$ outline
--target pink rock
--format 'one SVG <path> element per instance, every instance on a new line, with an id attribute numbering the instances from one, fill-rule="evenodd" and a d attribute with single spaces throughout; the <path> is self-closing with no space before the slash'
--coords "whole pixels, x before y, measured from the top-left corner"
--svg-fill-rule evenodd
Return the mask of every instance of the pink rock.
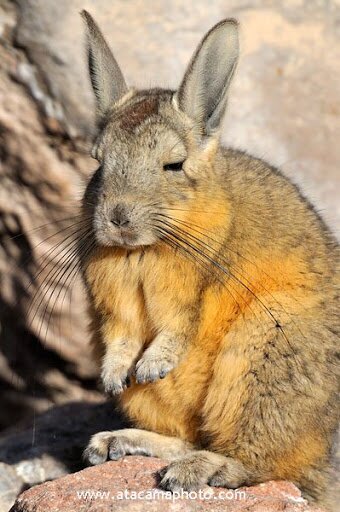
<path id="1" fill-rule="evenodd" d="M 108 462 L 102 465 L 85 469 L 79 472 L 33 487 L 20 495 L 10 512 L 99 512 L 120 511 L 137 512 L 148 511 L 177 512 L 206 511 L 210 512 L 219 511 L 231 512 L 236 511 L 259 512 L 315 512 L 320 509 L 314 508 L 301 498 L 300 491 L 290 482 L 273 481 L 248 488 L 242 488 L 235 491 L 219 488 L 211 488 L 207 486 L 197 492 L 185 493 L 181 496 L 174 495 L 157 488 L 157 471 L 167 463 L 159 459 L 130 456 L 115 462 Z"/>

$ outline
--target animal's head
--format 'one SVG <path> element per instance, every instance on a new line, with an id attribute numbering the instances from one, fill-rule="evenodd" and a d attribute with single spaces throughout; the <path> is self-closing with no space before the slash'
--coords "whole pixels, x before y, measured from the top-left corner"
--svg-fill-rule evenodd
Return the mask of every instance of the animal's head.
<path id="1" fill-rule="evenodd" d="M 97 103 L 99 133 L 92 154 L 101 164 L 89 183 L 84 198 L 84 210 L 91 218 L 98 244 L 106 246 L 138 247 L 155 243 L 166 231 L 166 218 L 167 214 L 183 220 L 203 206 L 208 209 L 207 199 L 214 180 L 214 160 L 217 149 L 219 129 L 226 106 L 228 88 L 237 63 L 238 53 L 238 26 L 236 21 L 227 19 L 214 26 L 204 37 L 193 56 L 177 91 L 157 89 L 138 91 L 128 88 L 118 65 L 99 29 L 90 15 L 84 10 L 83 15 L 87 25 L 90 76 Z"/>

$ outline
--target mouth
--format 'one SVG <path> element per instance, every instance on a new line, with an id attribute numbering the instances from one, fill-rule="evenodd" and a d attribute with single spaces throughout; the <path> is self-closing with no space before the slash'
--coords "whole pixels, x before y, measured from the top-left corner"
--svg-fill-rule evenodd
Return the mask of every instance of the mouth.
<path id="1" fill-rule="evenodd" d="M 96 230 L 96 237 L 98 244 L 103 246 L 110 247 L 117 247 L 128 250 L 137 250 L 149 245 L 155 243 L 154 237 L 150 235 L 142 234 L 122 229 L 109 230 L 106 229 L 102 230 Z"/>
<path id="2" fill-rule="evenodd" d="M 138 242 L 138 237 L 124 234 L 120 233 L 110 233 L 108 234 L 97 234 L 97 239 L 100 244 L 108 246 L 121 247 L 121 248 L 132 249 L 141 245 Z"/>

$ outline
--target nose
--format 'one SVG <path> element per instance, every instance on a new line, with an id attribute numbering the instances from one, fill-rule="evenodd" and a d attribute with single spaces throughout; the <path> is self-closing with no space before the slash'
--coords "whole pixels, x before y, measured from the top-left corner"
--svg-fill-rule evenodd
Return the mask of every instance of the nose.
<path id="1" fill-rule="evenodd" d="M 119 228 L 126 227 L 130 224 L 126 207 L 122 204 L 117 204 L 115 208 L 113 209 L 111 219 L 110 219 L 112 224 Z"/>

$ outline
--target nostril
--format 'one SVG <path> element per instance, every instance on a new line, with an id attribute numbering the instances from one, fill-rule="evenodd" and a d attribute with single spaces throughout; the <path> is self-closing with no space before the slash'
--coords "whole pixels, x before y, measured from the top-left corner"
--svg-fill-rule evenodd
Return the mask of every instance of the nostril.
<path id="1" fill-rule="evenodd" d="M 119 227 L 119 223 L 115 218 L 111 218 L 111 220 L 110 220 L 112 224 L 118 227 Z"/>
<path id="2" fill-rule="evenodd" d="M 126 210 L 124 206 L 119 204 L 115 208 L 112 213 L 111 222 L 111 223 L 117 227 L 125 227 L 129 225 L 130 221 L 127 215 Z"/>
<path id="3" fill-rule="evenodd" d="M 130 221 L 126 219 L 126 220 L 119 219 L 115 218 L 111 218 L 111 223 L 117 227 L 125 227 L 130 224 Z"/>

